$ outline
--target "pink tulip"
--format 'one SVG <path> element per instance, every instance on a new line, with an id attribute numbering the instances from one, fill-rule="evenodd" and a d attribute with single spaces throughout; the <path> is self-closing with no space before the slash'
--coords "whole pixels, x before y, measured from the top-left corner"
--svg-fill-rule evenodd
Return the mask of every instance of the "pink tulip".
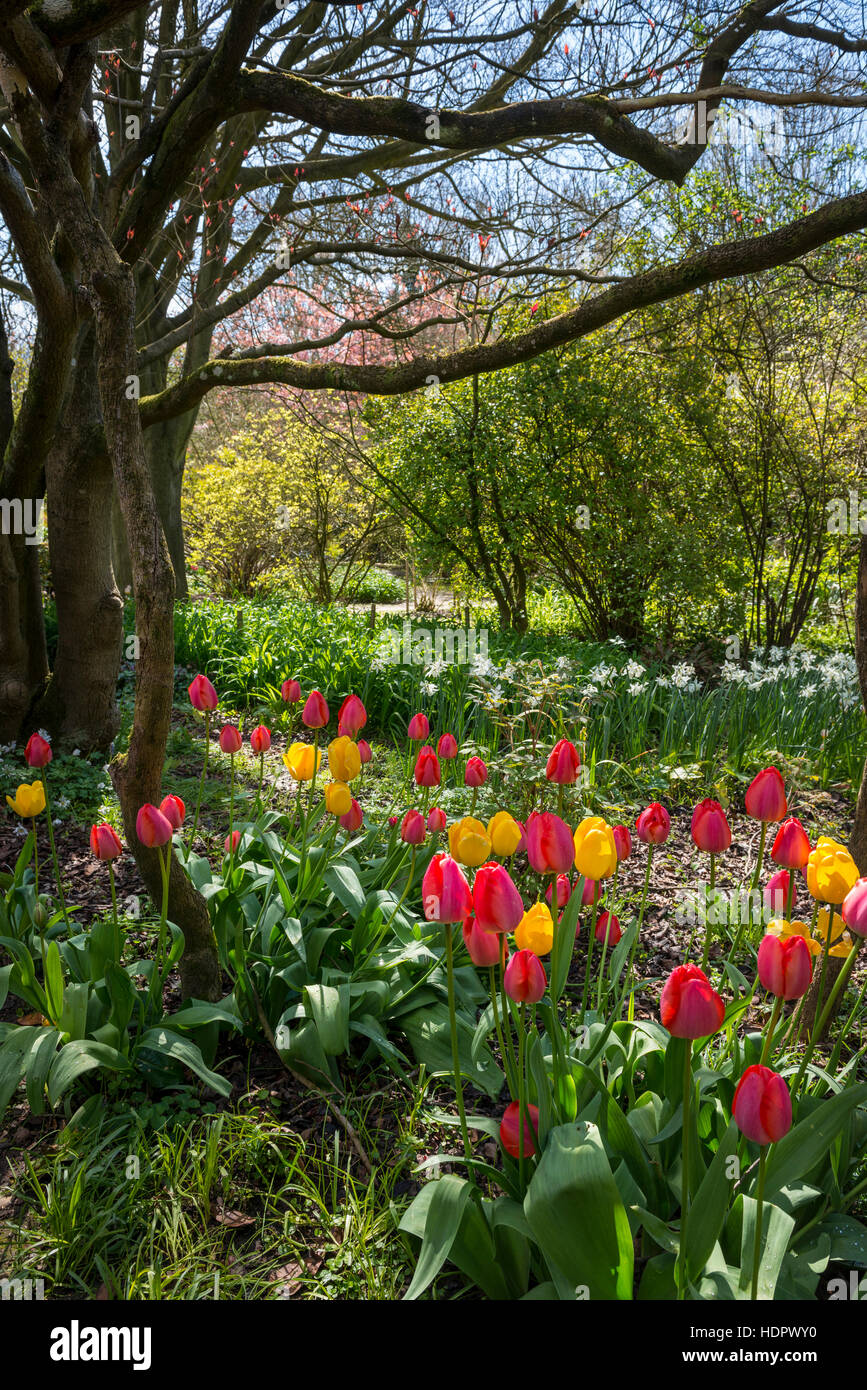
<path id="1" fill-rule="evenodd" d="M 281 697 L 284 702 L 289 703 L 298 703 L 301 698 L 301 688 L 298 680 L 289 678 L 283 681 L 281 688 Z"/>
<path id="2" fill-rule="evenodd" d="M 185 816 L 185 804 L 179 796 L 169 794 L 165 797 L 160 805 L 160 810 L 170 823 L 174 831 L 179 831 L 182 827 Z"/>
<path id="3" fill-rule="evenodd" d="M 571 886 L 567 874 L 559 874 L 556 879 L 557 903 L 558 910 L 563 909 L 571 896 Z M 553 882 L 548 887 L 545 894 L 546 900 L 550 906 L 552 902 L 554 883 Z"/>
<path id="4" fill-rule="evenodd" d="M 171 823 L 163 812 L 159 808 L 147 802 L 138 812 L 136 820 L 136 831 L 139 841 L 148 848 L 154 848 L 167 844 L 172 838 L 173 831 Z"/>
<path id="5" fill-rule="evenodd" d="M 354 832 L 360 828 L 363 822 L 363 811 L 358 801 L 353 797 L 351 804 L 350 810 L 339 817 L 339 823 L 342 828 L 349 832 Z"/>
<path id="6" fill-rule="evenodd" d="M 581 901 L 581 906 L 588 906 L 595 902 L 601 901 L 600 882 L 585 877 Z"/>
<path id="7" fill-rule="evenodd" d="M 505 933 L 514 931 L 524 914 L 524 905 L 520 894 L 507 870 L 495 861 L 480 866 L 477 870 L 472 889 L 474 910 L 477 921 L 484 930 Z"/>
<path id="8" fill-rule="evenodd" d="M 437 753 L 441 760 L 449 760 L 457 758 L 459 750 L 457 742 L 454 736 L 450 733 L 446 732 L 441 735 L 438 741 L 437 748 Z"/>
<path id="9" fill-rule="evenodd" d="M 324 698 L 318 690 L 313 690 L 308 696 L 302 711 L 302 722 L 309 728 L 314 729 L 323 728 L 329 721 L 329 708 Z"/>
<path id="10" fill-rule="evenodd" d="M 805 938 L 797 933 L 783 939 L 769 932 L 763 938 L 760 944 L 757 958 L 759 979 L 764 988 L 781 999 L 790 1000 L 801 998 L 806 992 L 812 982 L 812 957 Z"/>
<path id="11" fill-rule="evenodd" d="M 531 868 L 538 873 L 565 873 L 570 871 L 574 864 L 575 846 L 570 827 L 557 814 L 546 812 L 540 813 L 533 811 L 526 822 L 527 852 Z"/>
<path id="12" fill-rule="evenodd" d="M 433 856 L 422 880 L 422 901 L 426 920 L 446 923 L 463 922 L 472 910 L 472 899 L 469 885 L 459 864 L 448 855 L 440 853 Z"/>
<path id="13" fill-rule="evenodd" d="M 359 739 L 357 745 L 362 764 L 368 764 L 372 759 L 372 750 L 367 740 Z"/>
<path id="14" fill-rule="evenodd" d="M 405 843 L 415 846 L 422 844 L 426 836 L 425 819 L 418 810 L 412 809 L 407 811 L 401 824 L 400 837 Z"/>
<path id="15" fill-rule="evenodd" d="M 441 785 L 441 771 L 439 761 L 431 746 L 425 745 L 419 751 L 414 770 L 414 778 L 417 785 L 426 787 L 437 786 Z"/>
<path id="16" fill-rule="evenodd" d="M 525 1105 L 523 1137 L 521 1133 L 520 1103 L 512 1100 L 504 1113 L 499 1130 L 500 1141 L 505 1151 L 514 1159 L 532 1156 L 536 1151 L 536 1136 L 538 1135 L 539 1113 L 538 1107 L 530 1103 Z"/>
<path id="17" fill-rule="evenodd" d="M 219 737 L 219 746 L 224 753 L 235 754 L 240 751 L 242 744 L 242 740 L 241 735 L 237 727 L 233 725 L 225 725 L 221 730 Z"/>
<path id="18" fill-rule="evenodd" d="M 766 823 L 782 821 L 786 815 L 787 809 L 784 781 L 779 771 L 773 766 L 759 772 L 748 787 L 745 796 L 745 808 L 748 815 L 752 818 Z"/>
<path id="19" fill-rule="evenodd" d="M 468 761 L 465 771 L 465 785 L 473 788 L 477 788 L 485 784 L 488 778 L 488 769 L 480 757 L 471 757 Z"/>
<path id="20" fill-rule="evenodd" d="M 474 916 L 470 915 L 465 920 L 462 927 L 463 939 L 473 964 L 480 968 L 492 967 L 500 962 L 502 936 L 481 927 Z"/>
<path id="21" fill-rule="evenodd" d="M 555 745 L 548 757 L 546 765 L 546 778 L 553 783 L 560 785 L 570 785 L 575 783 L 579 775 L 581 766 L 580 757 L 576 748 L 569 740 L 562 738 Z"/>
<path id="22" fill-rule="evenodd" d="M 202 712 L 211 711 L 217 708 L 218 698 L 216 690 L 206 676 L 199 674 L 194 679 L 187 690 L 193 707 Z"/>
<path id="23" fill-rule="evenodd" d="M 730 846 L 732 838 L 731 830 L 722 807 L 718 801 L 708 798 L 699 802 L 694 809 L 691 824 L 691 834 L 694 842 L 698 849 L 713 855 L 721 853 Z"/>
<path id="24" fill-rule="evenodd" d="M 224 840 L 224 852 L 227 854 L 234 853 L 237 849 L 241 839 L 241 832 L 236 830 Z"/>
<path id="25" fill-rule="evenodd" d="M 96 858 L 105 861 L 113 860 L 122 854 L 123 850 L 122 842 L 112 827 L 106 823 L 92 825 L 90 833 L 90 848 Z"/>
<path id="26" fill-rule="evenodd" d="M 262 754 L 268 751 L 271 746 L 271 732 L 264 726 L 260 725 L 255 727 L 250 734 L 250 746 L 252 751 L 257 754 Z"/>
<path id="27" fill-rule="evenodd" d="M 52 752 L 50 743 L 39 734 L 35 732 L 30 736 L 25 749 L 25 759 L 30 767 L 41 768 L 49 764 L 52 760 Z"/>
<path id="28" fill-rule="evenodd" d="M 786 870 L 780 869 L 770 876 L 763 890 L 763 902 L 766 910 L 776 917 L 783 917 L 786 913 L 792 875 Z"/>
<path id="29" fill-rule="evenodd" d="M 510 958 L 504 976 L 504 988 L 509 997 L 516 1002 L 522 1003 L 526 1002 L 535 1003 L 543 998 L 547 985 L 547 980 L 544 968 L 539 958 L 534 952 L 525 949 L 517 951 Z"/>
<path id="30" fill-rule="evenodd" d="M 776 863 L 788 869 L 803 869 L 807 862 L 811 850 L 810 841 L 798 817 L 788 817 L 781 825 L 775 837 L 771 851 L 771 859 Z"/>
<path id="31" fill-rule="evenodd" d="M 441 808 L 433 807 L 429 812 L 427 818 L 427 827 L 430 832 L 435 833 L 440 833 L 446 829 L 447 820 L 445 812 Z"/>
<path id="32" fill-rule="evenodd" d="M 723 1000 L 713 989 L 704 972 L 697 966 L 687 964 L 675 968 L 671 973 L 662 992 L 660 1005 L 662 1025 L 674 1036 L 695 1040 L 716 1032 L 722 1025 L 725 1010 Z"/>
<path id="33" fill-rule="evenodd" d="M 863 877 L 857 880 L 844 899 L 841 908 L 841 914 L 849 931 L 860 937 L 867 937 L 867 878 Z"/>
<path id="34" fill-rule="evenodd" d="M 732 1116 L 746 1138 L 762 1146 L 782 1139 L 792 1127 L 792 1105 L 789 1090 L 784 1079 L 766 1066 L 754 1065 L 747 1068 L 737 1085 L 732 1104 Z"/>
<path id="35" fill-rule="evenodd" d="M 648 805 L 639 815 L 636 821 L 636 831 L 639 838 L 644 842 L 655 846 L 663 844 L 669 836 L 671 826 L 669 813 L 660 803 L 655 802 Z"/>
<path id="36" fill-rule="evenodd" d="M 347 736 L 355 740 L 357 735 L 367 722 L 368 717 L 364 704 L 356 694 L 350 694 L 344 700 L 338 712 L 338 736 Z"/>
<path id="37" fill-rule="evenodd" d="M 620 824 L 612 827 L 612 831 L 615 843 L 617 853 L 618 861 L 622 862 L 630 857 L 632 852 L 632 843 L 630 833 L 628 829 L 625 825 Z"/>
<path id="38" fill-rule="evenodd" d="M 416 741 L 423 742 L 428 738 L 430 731 L 430 725 L 427 717 L 424 713 L 420 712 L 414 715 L 409 722 L 408 729 L 408 736 L 411 741 Z"/>

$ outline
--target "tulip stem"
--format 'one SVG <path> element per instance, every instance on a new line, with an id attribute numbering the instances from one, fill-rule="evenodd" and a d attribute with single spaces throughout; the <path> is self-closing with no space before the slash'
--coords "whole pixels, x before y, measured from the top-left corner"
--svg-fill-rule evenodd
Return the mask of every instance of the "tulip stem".
<path id="1" fill-rule="evenodd" d="M 264 780 L 264 751 L 260 755 L 260 775 L 254 808 L 254 819 L 257 818 L 261 810 L 261 799 Z"/>
<path id="2" fill-rule="evenodd" d="M 711 902 L 715 889 L 716 856 L 711 852 L 710 857 L 710 876 L 708 890 L 705 900 L 705 932 L 701 968 L 706 972 L 708 966 L 710 942 L 712 935 L 712 925 L 710 918 Z"/>
<path id="3" fill-rule="evenodd" d="M 115 878 L 113 861 L 109 859 L 108 863 L 110 883 L 110 887 L 115 933 L 115 952 L 117 964 L 121 962 L 122 947 L 118 917 Z"/>
<path id="4" fill-rule="evenodd" d="M 460 1058 L 459 1051 L 454 982 L 453 941 L 453 924 L 448 922 L 444 924 L 445 935 L 449 1010 L 453 1072 L 465 1157 L 469 1164 L 473 1156 L 469 1136 L 464 1101 Z M 474 1183 L 472 1168 L 468 1178 Z"/>
<path id="5" fill-rule="evenodd" d="M 234 774 L 235 754 L 233 753 L 230 758 L 230 809 L 229 832 L 229 871 L 230 879 L 232 874 L 234 865 L 234 851 L 233 832 L 234 810 Z"/>
<path id="6" fill-rule="evenodd" d="M 501 992 L 502 1015 L 504 1034 L 506 1039 L 509 1059 L 513 1076 L 517 1073 L 517 1064 L 512 1035 L 508 999 L 505 989 L 505 978 L 506 964 L 505 960 L 506 946 L 505 934 L 500 935 L 500 970 Z"/>
<path id="7" fill-rule="evenodd" d="M 58 892 L 67 931 L 71 931 L 71 926 L 62 881 L 60 867 L 57 854 L 53 829 L 50 797 L 48 784 L 47 767 L 43 771 L 43 783 L 46 805 L 46 815 L 49 840 Z"/>
<path id="8" fill-rule="evenodd" d="M 598 911 L 598 885 L 594 892 L 594 896 L 587 954 L 585 974 L 582 996 L 581 1018 L 582 1027 L 584 1025 L 589 992 L 589 981 L 595 941 L 595 929 Z"/>
<path id="9" fill-rule="evenodd" d="M 39 901 L 39 872 L 38 851 L 37 830 L 35 816 L 31 820 L 32 832 L 34 843 L 34 884 L 37 905 Z"/>
<path id="10" fill-rule="evenodd" d="M 689 1180 L 691 1105 L 693 1084 L 692 1075 L 692 1043 L 690 1039 L 685 1039 L 685 1052 L 682 1120 L 683 1124 L 681 1200 L 680 1242 L 678 1263 L 677 1296 L 678 1300 L 685 1300 L 688 1280 L 686 1235 L 687 1229 L 687 1215 L 689 1199 Z"/>
<path id="11" fill-rule="evenodd" d="M 625 981 L 628 987 L 633 970 L 635 957 L 642 927 L 650 881 L 654 845 L 648 842 L 648 855 L 637 927 L 625 973 Z M 629 990 L 628 1019 L 632 1022 L 634 1015 L 634 997 L 635 989 L 633 985 Z"/>
<path id="12" fill-rule="evenodd" d="M 489 968 L 489 986 L 495 1029 L 506 1075 L 511 1099 L 516 1099 L 516 1089 L 513 1058 L 507 1052 L 501 1024 L 497 996 L 495 968 L 492 964 Z"/>
<path id="13" fill-rule="evenodd" d="M 795 885 L 795 870 L 791 868 L 788 870 L 789 876 L 789 888 L 787 896 L 786 914 L 785 919 L 787 922 L 791 922 L 794 899 Z"/>
<path id="14" fill-rule="evenodd" d="M 757 1183 L 755 1229 L 751 1294 L 751 1301 L 757 1301 L 758 1295 L 758 1285 L 761 1256 L 763 1216 L 763 1205 L 767 1152 L 769 1145 L 761 1146 Z"/>
<path id="15" fill-rule="evenodd" d="M 596 1011 L 598 1015 L 601 1010 L 602 993 L 606 961 L 611 925 L 611 915 L 609 910 L 609 919 L 606 928 L 603 944 L 603 950 L 598 982 L 596 1005 Z"/>
<path id="16" fill-rule="evenodd" d="M 210 725 L 211 711 L 206 709 L 205 716 L 206 725 L 205 732 L 205 750 L 202 771 L 199 784 L 195 813 L 190 840 L 190 851 L 193 847 L 198 827 L 204 784 L 208 767 L 210 738 Z"/>
<path id="17" fill-rule="evenodd" d="M 519 1190 L 523 1197 L 525 1190 L 525 1157 L 524 1152 L 526 1131 L 528 1127 L 527 1118 L 524 1057 L 525 1027 L 525 1006 L 523 1002 L 519 1005 L 518 1067 L 519 1137 L 518 1141 L 519 1183 Z"/>
<path id="18" fill-rule="evenodd" d="M 165 856 L 159 848 L 158 853 L 163 886 L 161 916 L 153 969 L 149 991 L 151 999 L 155 1004 L 158 1000 L 162 982 L 161 959 L 163 951 L 167 920 L 169 887 L 169 860 L 171 852 L 171 840 L 165 850 Z"/>
<path id="19" fill-rule="evenodd" d="M 760 1065 L 766 1065 L 768 1057 L 771 1055 L 774 1035 L 782 1006 L 782 999 L 778 994 L 775 998 L 771 1016 L 768 1025 L 760 1061 Z"/>

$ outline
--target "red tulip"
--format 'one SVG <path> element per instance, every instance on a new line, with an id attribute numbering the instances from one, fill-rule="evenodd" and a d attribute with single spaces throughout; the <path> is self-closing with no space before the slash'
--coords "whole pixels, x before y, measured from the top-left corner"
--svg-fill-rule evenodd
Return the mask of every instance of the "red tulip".
<path id="1" fill-rule="evenodd" d="M 426 835 L 425 819 L 418 810 L 411 809 L 407 811 L 401 824 L 400 837 L 407 844 L 417 846 L 424 842 Z"/>
<path id="2" fill-rule="evenodd" d="M 465 771 L 465 785 L 473 788 L 477 788 L 485 784 L 488 778 L 488 769 L 480 757 L 471 757 L 468 761 Z"/>
<path id="3" fill-rule="evenodd" d="M 252 751 L 257 754 L 262 754 L 268 751 L 271 746 L 271 734 L 267 727 L 261 725 L 255 727 L 250 734 L 250 746 Z"/>
<path id="4" fill-rule="evenodd" d="M 620 824 L 612 827 L 612 833 L 613 833 L 618 860 L 622 862 L 630 857 L 632 852 L 632 843 L 630 833 L 628 829 L 625 825 Z"/>
<path id="5" fill-rule="evenodd" d="M 235 754 L 240 751 L 242 744 L 242 740 L 241 735 L 237 727 L 233 725 L 225 725 L 221 730 L 219 737 L 219 746 L 224 753 Z"/>
<path id="6" fill-rule="evenodd" d="M 122 854 L 123 850 L 122 842 L 112 827 L 106 823 L 92 825 L 90 833 L 90 845 L 92 853 L 99 859 L 105 861 L 113 860 Z"/>
<path id="7" fill-rule="evenodd" d="M 805 937 L 794 934 L 784 939 L 768 932 L 763 938 L 758 949 L 758 973 L 761 983 L 766 990 L 784 1000 L 800 999 L 806 992 L 812 982 L 812 957 Z"/>
<path id="8" fill-rule="evenodd" d="M 202 712 L 211 711 L 217 708 L 218 698 L 216 690 L 206 676 L 199 674 L 194 679 L 187 690 L 193 707 Z"/>
<path id="9" fill-rule="evenodd" d="M 595 902 L 601 901 L 600 882 L 585 877 L 582 894 L 581 905 L 586 906 L 590 905 Z"/>
<path id="10" fill-rule="evenodd" d="M 811 849 L 810 841 L 798 817 L 788 817 L 781 825 L 775 837 L 771 851 L 771 859 L 776 863 L 788 869 L 803 869 L 807 862 Z"/>
<path id="11" fill-rule="evenodd" d="M 481 927 L 472 914 L 465 919 L 462 928 L 463 939 L 473 964 L 480 968 L 490 967 L 499 963 L 501 954 L 501 936 L 494 932 Z"/>
<path id="12" fill-rule="evenodd" d="M 499 1131 L 500 1141 L 504 1150 L 516 1159 L 531 1156 L 536 1153 L 536 1137 L 538 1133 L 539 1117 L 538 1107 L 528 1102 L 525 1106 L 524 1128 L 522 1141 L 520 1121 L 520 1106 L 518 1101 L 512 1101 L 504 1112 Z"/>
<path id="13" fill-rule="evenodd" d="M 776 767 L 769 767 L 759 772 L 748 787 L 745 796 L 745 808 L 748 815 L 752 818 L 766 823 L 782 821 L 786 815 L 787 803 L 783 779 Z"/>
<path id="14" fill-rule="evenodd" d="M 480 865 L 476 873 L 473 886 L 473 904 L 476 918 L 481 928 L 488 931 L 506 933 L 514 931 L 524 914 L 524 905 L 520 894 L 507 870 L 495 861 Z"/>
<path id="15" fill-rule="evenodd" d="M 415 766 L 414 773 L 415 782 L 419 786 L 439 786 L 441 782 L 441 771 L 439 761 L 431 745 L 425 745 L 420 749 Z"/>
<path id="16" fill-rule="evenodd" d="M 429 812 L 427 818 L 427 829 L 433 833 L 443 832 L 446 828 L 447 820 L 445 812 L 441 809 L 437 807 L 433 807 Z"/>
<path id="17" fill-rule="evenodd" d="M 398 823 L 398 817 L 393 815 L 389 816 L 387 822 L 390 827 L 394 828 Z"/>
<path id="18" fill-rule="evenodd" d="M 173 830 L 171 822 L 161 810 L 150 803 L 145 803 L 138 812 L 136 820 L 136 831 L 139 841 L 148 848 L 158 847 L 168 843 L 172 838 Z"/>
<path id="19" fill-rule="evenodd" d="M 862 877 L 857 880 L 843 901 L 841 908 L 841 914 L 849 931 L 860 937 L 867 937 L 867 878 Z"/>
<path id="20" fill-rule="evenodd" d="M 308 696 L 302 711 L 302 722 L 309 728 L 314 729 L 323 728 L 329 721 L 329 708 L 326 701 L 319 691 L 313 690 Z"/>
<path id="21" fill-rule="evenodd" d="M 622 933 L 618 917 L 606 911 L 599 915 L 596 925 L 595 936 L 597 941 L 604 943 L 606 939 L 606 933 L 609 946 L 616 946 L 621 939 Z"/>
<path id="22" fill-rule="evenodd" d="M 450 760 L 457 757 L 459 750 L 457 742 L 454 736 L 450 733 L 446 732 L 441 735 L 438 741 L 437 748 L 437 753 L 440 758 L 444 760 Z"/>
<path id="23" fill-rule="evenodd" d="M 174 831 L 179 831 L 182 827 L 185 816 L 185 805 L 182 799 L 175 795 L 167 795 L 160 804 L 160 810 L 170 823 Z"/>
<path id="24" fill-rule="evenodd" d="M 362 728 L 366 725 L 368 717 L 364 704 L 356 694 L 350 694 L 344 700 L 338 712 L 338 736 L 346 735 L 354 740 Z"/>
<path id="25" fill-rule="evenodd" d="M 363 811 L 358 801 L 354 797 L 349 811 L 339 817 L 339 823 L 342 828 L 350 832 L 354 832 L 360 828 L 363 822 Z"/>
<path id="26" fill-rule="evenodd" d="M 52 761 L 52 750 L 49 742 L 38 733 L 33 733 L 28 740 L 25 750 L 25 759 L 30 767 L 43 768 Z"/>
<path id="27" fill-rule="evenodd" d="M 301 690 L 300 683 L 295 679 L 285 679 L 281 686 L 281 697 L 284 702 L 289 703 L 298 703 L 301 698 Z"/>
<path id="28" fill-rule="evenodd" d="M 416 741 L 423 742 L 428 738 L 430 731 L 430 725 L 427 716 L 423 713 L 419 712 L 414 715 L 409 722 L 408 729 L 408 736 L 411 741 Z"/>
<path id="29" fill-rule="evenodd" d="M 570 827 L 557 814 L 532 812 L 526 823 L 527 854 L 531 866 L 536 873 L 565 873 L 570 871 L 574 865 L 575 845 Z"/>
<path id="30" fill-rule="evenodd" d="M 648 805 L 639 815 L 636 821 L 636 831 L 638 836 L 643 842 L 655 845 L 662 845 L 667 839 L 670 832 L 670 816 L 666 809 L 657 801 Z"/>
<path id="31" fill-rule="evenodd" d="M 232 832 L 231 836 L 227 836 L 224 842 L 224 852 L 227 854 L 234 853 L 237 849 L 241 839 L 241 832 L 236 830 Z"/>
<path id="32" fill-rule="evenodd" d="M 548 983 L 544 968 L 538 956 L 532 951 L 525 949 L 514 952 L 509 961 L 504 976 L 504 988 L 509 997 L 516 1002 L 524 1002 L 537 1003 L 543 996 Z"/>
<path id="33" fill-rule="evenodd" d="M 556 877 L 557 905 L 558 910 L 562 909 L 566 904 L 571 896 L 571 886 L 567 874 L 561 874 Z M 548 887 L 545 894 L 546 900 L 550 906 L 552 902 L 554 883 L 553 882 Z"/>
<path id="34" fill-rule="evenodd" d="M 674 1036 L 695 1040 L 712 1034 L 721 1027 L 724 1016 L 724 1004 L 722 998 L 715 992 L 703 971 L 697 966 L 687 964 L 675 968 L 671 973 L 663 989 L 660 1004 L 662 1025 Z"/>
<path id="35" fill-rule="evenodd" d="M 359 753 L 362 765 L 368 763 L 372 760 L 372 751 L 368 742 L 360 738 L 357 743 Z"/>
<path id="36" fill-rule="evenodd" d="M 743 1074 L 737 1086 L 732 1103 L 732 1115 L 741 1131 L 747 1138 L 760 1145 L 764 1145 L 781 1140 L 792 1127 L 792 1105 L 789 1090 L 784 1079 L 767 1066 L 751 1065 Z"/>
<path id="37" fill-rule="evenodd" d="M 708 798 L 699 802 L 694 809 L 691 824 L 691 835 L 697 848 L 710 854 L 719 854 L 730 846 L 732 838 L 731 830 L 722 807 L 718 801 Z"/>
<path id="38" fill-rule="evenodd" d="M 433 856 L 422 880 L 422 900 L 426 920 L 446 923 L 463 922 L 472 910 L 472 899 L 469 885 L 459 864 L 448 855 L 440 853 Z"/>
<path id="39" fill-rule="evenodd" d="M 786 870 L 780 869 L 770 876 L 763 890 L 763 900 L 765 908 L 774 916 L 783 917 L 786 913 L 792 875 Z"/>
<path id="40" fill-rule="evenodd" d="M 549 781 L 561 785 L 567 785 L 574 784 L 579 776 L 581 764 L 580 757 L 576 748 L 569 740 L 562 738 L 555 745 L 548 757 L 546 765 L 546 777 Z"/>

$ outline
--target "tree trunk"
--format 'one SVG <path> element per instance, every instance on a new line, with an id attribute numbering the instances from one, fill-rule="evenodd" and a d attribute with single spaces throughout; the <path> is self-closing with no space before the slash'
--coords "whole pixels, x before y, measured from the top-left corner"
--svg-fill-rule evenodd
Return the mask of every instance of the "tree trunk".
<path id="1" fill-rule="evenodd" d="M 856 597 L 855 626 L 855 656 L 863 705 L 867 712 L 867 536 L 862 535 L 860 540 L 859 563 Z M 858 796 L 852 833 L 849 842 L 849 849 L 861 874 L 867 873 L 867 763 L 865 763 Z"/>
<path id="2" fill-rule="evenodd" d="M 38 547 L 27 544 L 24 537 L 0 534 L 0 742 L 18 741 L 35 699 L 44 688 L 48 675 L 48 663 L 43 616 Z"/>

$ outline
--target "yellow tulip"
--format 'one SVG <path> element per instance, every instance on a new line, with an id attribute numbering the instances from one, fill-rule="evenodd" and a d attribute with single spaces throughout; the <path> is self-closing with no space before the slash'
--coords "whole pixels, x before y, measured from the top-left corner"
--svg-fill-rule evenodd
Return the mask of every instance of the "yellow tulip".
<path id="1" fill-rule="evenodd" d="M 815 953 L 821 955 L 824 951 L 824 943 L 828 940 L 828 956 L 847 957 L 852 945 L 852 938 L 845 929 L 844 921 L 839 913 L 834 913 L 832 919 L 829 909 L 824 908 L 819 911 L 814 935 Z"/>
<path id="2" fill-rule="evenodd" d="M 494 854 L 500 857 L 508 857 L 515 853 L 521 840 L 522 834 L 521 828 L 513 817 L 506 811 L 500 811 L 495 814 L 488 824 L 487 830 Z"/>
<path id="3" fill-rule="evenodd" d="M 491 853 L 492 845 L 484 823 L 471 817 L 466 817 L 454 823 L 449 829 L 449 852 L 457 862 L 467 867 L 477 867 L 486 861 Z"/>
<path id="4" fill-rule="evenodd" d="M 807 863 L 807 883 L 810 894 L 818 901 L 833 904 L 840 904 L 859 877 L 859 871 L 847 849 L 828 837 L 820 837 L 809 856 Z"/>
<path id="5" fill-rule="evenodd" d="M 319 769 L 322 757 L 321 751 L 308 744 L 301 742 L 294 742 L 283 756 L 283 762 L 296 781 L 309 781 L 313 779 L 314 771 Z"/>
<path id="6" fill-rule="evenodd" d="M 514 933 L 516 943 L 519 949 L 528 949 L 539 957 L 548 954 L 552 949 L 554 934 L 552 915 L 547 905 L 540 901 L 525 912 Z"/>
<path id="7" fill-rule="evenodd" d="M 336 816 L 344 815 L 350 810 L 352 803 L 352 795 L 349 786 L 339 781 L 333 781 L 326 784 L 324 790 L 324 798 L 327 811 Z"/>
<path id="8" fill-rule="evenodd" d="M 361 758 L 357 744 L 350 738 L 345 735 L 331 741 L 328 746 L 328 766 L 333 777 L 340 782 L 348 783 L 358 776 L 361 768 Z"/>
<path id="9" fill-rule="evenodd" d="M 613 874 L 617 866 L 617 851 L 612 829 L 602 817 L 587 817 L 579 824 L 574 833 L 575 851 L 575 864 L 578 871 L 583 877 L 598 881 Z"/>
<path id="10" fill-rule="evenodd" d="M 46 804 L 44 788 L 41 779 L 30 785 L 26 784 L 19 785 L 15 799 L 7 795 L 6 800 L 11 809 L 23 818 L 30 819 L 34 818 L 44 810 Z"/>

